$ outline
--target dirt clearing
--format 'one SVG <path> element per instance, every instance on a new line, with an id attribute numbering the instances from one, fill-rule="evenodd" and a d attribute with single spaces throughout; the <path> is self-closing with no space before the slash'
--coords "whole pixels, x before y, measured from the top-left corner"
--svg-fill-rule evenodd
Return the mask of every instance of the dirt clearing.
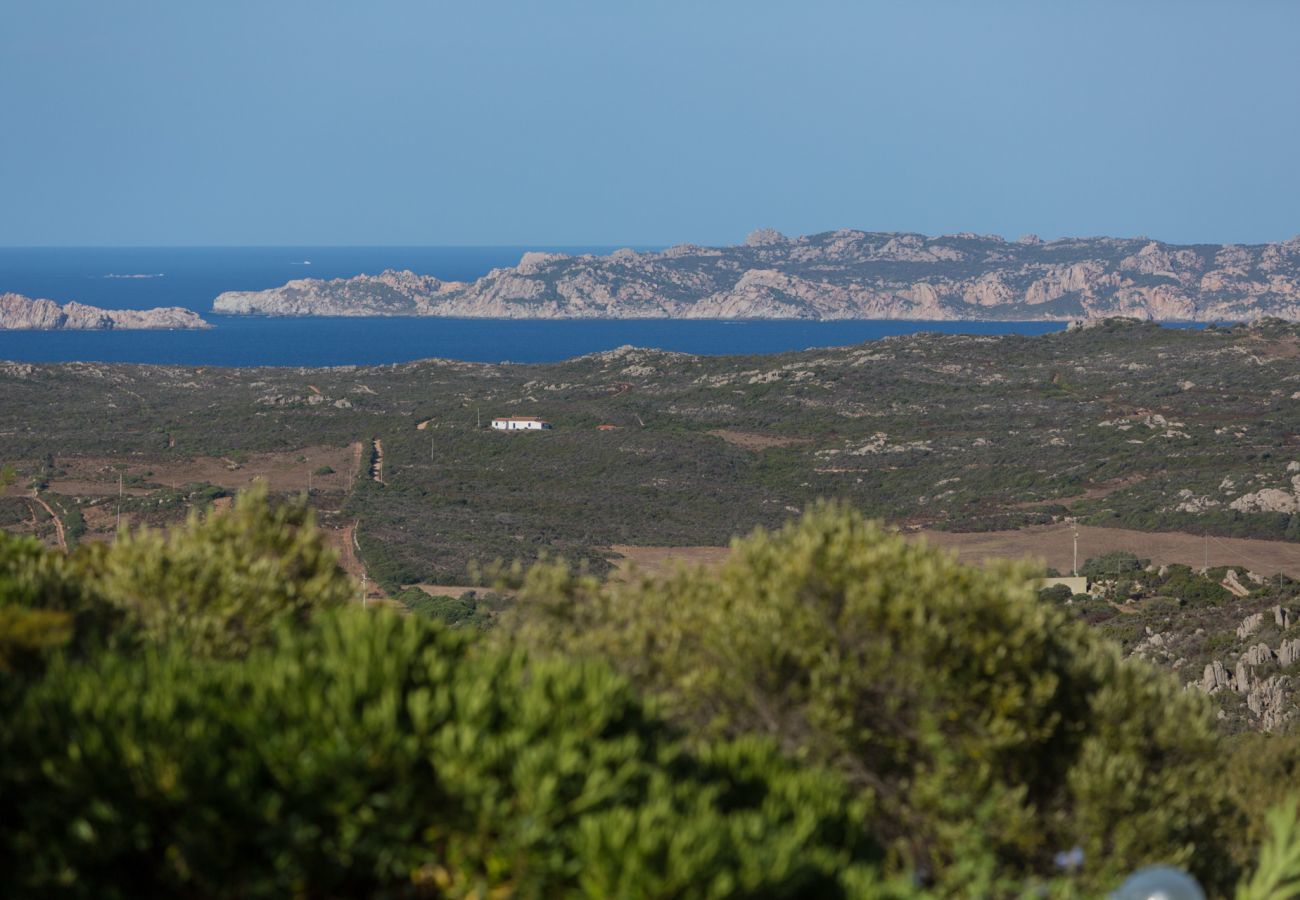
<path id="1" fill-rule="evenodd" d="M 289 492 L 305 491 L 309 484 L 316 491 L 344 492 L 348 489 L 353 453 L 352 448 L 315 446 L 297 450 L 251 454 L 239 459 L 204 456 L 185 459 L 142 460 L 102 457 L 58 457 L 55 465 L 67 473 L 51 481 L 50 490 L 64 495 L 86 497 L 117 496 L 119 469 L 126 482 L 124 494 L 145 494 L 159 486 L 177 487 L 189 483 L 208 483 L 232 490 L 247 487 L 255 481 L 264 481 L 270 491 Z M 314 474 L 324 469 L 331 469 L 328 473 Z"/>
<path id="2" fill-rule="evenodd" d="M 1161 533 L 1079 526 L 1079 562 L 1115 551 L 1128 551 L 1157 565 L 1179 563 L 1199 568 L 1208 561 L 1208 566 L 1241 565 L 1263 576 L 1280 572 L 1300 578 L 1300 544 L 1257 539 L 1222 538 L 1184 533 Z M 1063 524 L 1010 531 L 955 533 L 926 530 L 907 536 L 924 538 L 929 544 L 956 554 L 961 561 L 979 566 L 990 559 L 1036 558 L 1064 573 L 1072 570 L 1073 528 Z M 664 575 L 678 566 L 703 565 L 710 568 L 718 566 L 729 553 L 728 548 L 715 546 L 681 547 L 656 547 L 617 545 L 611 548 L 623 558 L 614 562 L 621 574 L 634 565 L 644 574 Z"/>
<path id="3" fill-rule="evenodd" d="M 1263 575 L 1280 571 L 1293 576 L 1300 574 L 1300 544 L 1258 539 L 1224 538 L 1174 532 L 1161 533 L 1087 526 L 1079 526 L 1079 562 L 1115 551 L 1128 551 L 1157 565 L 1179 563 L 1199 568 L 1208 561 L 1208 566 L 1241 565 Z M 1009 531 L 974 533 L 953 533 L 925 530 L 919 533 L 931 544 L 957 553 L 961 561 L 978 564 L 989 558 L 1011 558 L 1036 557 L 1057 570 L 1068 573 L 1072 567 L 1073 529 L 1068 523 Z"/>
<path id="4" fill-rule="evenodd" d="M 626 545 L 614 545 L 609 549 L 623 557 L 613 561 L 619 574 L 627 574 L 634 565 L 640 573 L 659 576 L 667 574 L 679 567 L 691 567 L 701 565 L 710 568 L 720 565 L 730 552 L 729 548 L 716 546 L 672 547 L 661 547 Z"/>

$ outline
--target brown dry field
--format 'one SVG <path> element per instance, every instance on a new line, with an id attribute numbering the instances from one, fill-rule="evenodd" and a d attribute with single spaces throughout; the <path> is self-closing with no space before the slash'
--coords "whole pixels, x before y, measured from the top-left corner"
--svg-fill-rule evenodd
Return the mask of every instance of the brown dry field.
<path id="1" fill-rule="evenodd" d="M 680 566 L 700 566 L 713 567 L 719 565 L 729 554 L 729 548 L 714 546 L 676 547 L 665 547 L 622 545 L 614 545 L 609 549 L 623 557 L 613 561 L 620 574 L 627 574 L 633 566 L 640 574 L 663 575 Z"/>
<path id="2" fill-rule="evenodd" d="M 68 474 L 52 481 L 49 490 L 63 495 L 84 497 L 115 496 L 118 490 L 118 475 L 114 465 L 124 465 L 124 473 L 127 477 L 138 475 L 149 483 L 175 486 L 196 482 L 205 482 L 229 489 L 245 488 L 255 481 L 264 481 L 271 491 L 306 491 L 310 479 L 312 489 L 340 493 L 347 490 L 357 451 L 352 447 L 317 447 L 283 452 L 252 454 L 242 464 L 218 457 L 199 457 L 171 460 L 125 460 L 108 457 L 57 457 L 56 464 Z M 327 465 L 335 471 L 329 475 L 312 475 L 313 470 Z M 128 487 L 124 491 L 131 494 L 146 494 L 150 489 Z"/>
<path id="3" fill-rule="evenodd" d="M 706 433 L 744 449 L 758 451 L 774 447 L 781 447 L 807 443 L 808 439 L 774 435 L 734 429 L 715 429 Z"/>
<path id="4" fill-rule="evenodd" d="M 1079 525 L 1079 561 L 1117 551 L 1128 551 L 1157 565 L 1179 563 L 1198 568 L 1208 562 L 1208 566 L 1241 565 L 1263 575 L 1280 572 L 1293 576 L 1300 573 L 1300 544 L 1270 540 L 1217 537 L 1175 532 L 1150 532 Z M 1011 531 L 980 533 L 948 533 L 925 530 L 920 533 L 930 544 L 955 552 L 963 561 L 979 564 L 986 559 L 1035 557 L 1064 573 L 1072 568 L 1072 526 L 1063 523 Z"/>
<path id="5" fill-rule="evenodd" d="M 1280 571 L 1293 577 L 1300 576 L 1300 544 L 1256 539 L 1227 538 L 1172 532 L 1163 533 L 1079 526 L 1079 562 L 1114 551 L 1128 551 L 1155 564 L 1182 563 L 1199 569 L 1207 559 L 1210 566 L 1241 565 L 1263 576 Z M 991 559 L 1035 558 L 1065 573 L 1072 568 L 1072 525 L 1059 524 L 1008 531 L 973 533 L 955 533 L 924 530 L 913 535 L 954 554 L 961 560 L 978 566 Z M 624 558 L 615 562 L 624 573 L 633 564 L 642 572 L 659 576 L 680 565 L 713 567 L 723 562 L 729 551 L 724 547 L 651 547 L 619 545 L 611 548 Z"/>

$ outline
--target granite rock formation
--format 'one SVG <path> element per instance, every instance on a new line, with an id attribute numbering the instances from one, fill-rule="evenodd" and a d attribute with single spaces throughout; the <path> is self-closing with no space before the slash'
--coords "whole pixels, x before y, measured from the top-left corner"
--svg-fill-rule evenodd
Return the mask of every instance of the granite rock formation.
<path id="1" fill-rule="evenodd" d="M 198 329 L 210 327 L 207 322 L 191 310 L 175 307 L 140 310 L 107 310 L 75 302 L 62 304 L 46 299 L 35 299 L 14 293 L 0 294 L 0 330 L 133 330 Z"/>
<path id="2" fill-rule="evenodd" d="M 1046 242 L 1031 236 L 1010 243 L 997 236 L 963 234 L 940 236 L 843 230 L 793 238 L 762 228 L 739 246 L 720 248 L 680 245 L 653 253 L 623 249 L 604 256 L 526 253 L 516 267 L 497 269 L 472 283 L 448 282 L 403 270 L 333 280 L 301 279 L 271 290 L 223 293 L 214 302 L 215 312 L 274 315 L 412 315 L 531 318 L 715 318 L 991 320 L 1070 320 L 1120 316 L 1169 321 L 1246 321 L 1267 317 L 1300 320 L 1300 238 L 1263 245 L 1173 245 L 1143 238 L 1070 238 Z"/>

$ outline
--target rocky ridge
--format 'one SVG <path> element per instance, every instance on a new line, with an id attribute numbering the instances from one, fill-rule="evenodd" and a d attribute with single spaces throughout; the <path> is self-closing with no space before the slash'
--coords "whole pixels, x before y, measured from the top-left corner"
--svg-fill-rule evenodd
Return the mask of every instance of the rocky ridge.
<path id="1" fill-rule="evenodd" d="M 214 300 L 214 311 L 233 314 L 366 316 L 391 315 L 527 318 L 717 318 L 985 320 L 1065 320 L 1125 316 L 1166 321 L 1247 321 L 1267 317 L 1300 320 L 1300 238 L 1262 245 L 1174 245 L 1142 238 L 1070 238 L 1045 242 L 1031 235 L 1010 243 L 997 236 L 966 234 L 940 236 L 843 230 L 792 238 L 761 228 L 741 246 L 718 248 L 681 244 L 656 253 L 623 249 L 604 256 L 525 252 L 517 267 L 496 269 L 473 283 L 445 281 L 403 270 L 334 280 L 302 279 L 265 291 L 223 293 Z"/>
<path id="2" fill-rule="evenodd" d="M 176 307 L 158 308 L 143 310 L 107 310 L 75 302 L 60 304 L 52 300 L 31 298 L 15 293 L 2 293 L 0 297 L 0 330 L 138 330 L 199 329 L 211 327 L 208 323 L 191 310 Z"/>

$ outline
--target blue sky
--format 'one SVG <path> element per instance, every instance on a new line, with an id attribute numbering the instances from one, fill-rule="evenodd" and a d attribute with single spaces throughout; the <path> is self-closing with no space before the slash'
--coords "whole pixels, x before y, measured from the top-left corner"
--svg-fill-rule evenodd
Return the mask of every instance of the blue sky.
<path id="1" fill-rule="evenodd" d="M 603 2 L 315 2 L 5 1 L 0 8 L 0 245 L 407 244 L 606 244 L 731 243 L 759 225 L 799 234 L 838 228 L 1057 235 L 1147 235 L 1173 241 L 1266 241 L 1300 234 L 1300 4 L 1284 1 L 862 2 L 727 0 Z"/>

